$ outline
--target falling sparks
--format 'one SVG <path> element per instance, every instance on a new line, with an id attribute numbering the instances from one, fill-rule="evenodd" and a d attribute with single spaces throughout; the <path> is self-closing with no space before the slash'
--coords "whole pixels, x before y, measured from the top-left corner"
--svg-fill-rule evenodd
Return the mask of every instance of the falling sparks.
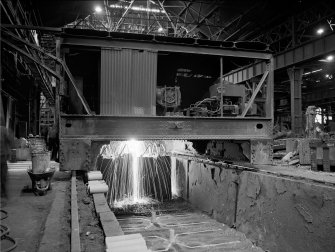
<path id="1" fill-rule="evenodd" d="M 102 171 L 104 178 L 109 186 L 109 190 L 107 197 L 111 205 L 115 206 L 135 204 L 145 204 L 149 202 L 150 197 L 161 200 L 167 195 L 171 195 L 171 165 L 170 158 L 166 156 L 164 145 L 156 141 L 139 141 L 132 139 L 128 141 L 113 141 L 109 144 L 102 147 L 100 153 L 100 163 L 98 169 Z"/>

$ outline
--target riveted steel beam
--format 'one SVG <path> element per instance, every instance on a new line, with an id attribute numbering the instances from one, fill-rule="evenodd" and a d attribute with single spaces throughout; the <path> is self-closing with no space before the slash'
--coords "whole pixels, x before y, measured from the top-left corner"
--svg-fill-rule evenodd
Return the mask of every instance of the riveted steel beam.
<path id="1" fill-rule="evenodd" d="M 225 117 L 221 118 L 193 117 L 147 117 L 125 116 L 98 116 L 76 115 L 61 115 L 60 139 L 77 139 L 100 140 L 125 140 L 133 138 L 140 140 L 147 140 L 164 139 L 168 140 L 179 139 L 233 139 L 238 140 L 261 139 L 270 139 L 272 135 L 272 122 L 271 118 L 233 118 Z"/>
<path id="2" fill-rule="evenodd" d="M 37 26 L 27 25 L 21 25 L 5 24 L 1 24 L 1 27 L 10 29 L 14 29 L 31 30 L 36 30 L 48 32 L 53 32 L 60 33 L 62 30 L 62 28 L 52 27 Z"/>
<path id="3" fill-rule="evenodd" d="M 273 63 L 274 67 L 272 68 L 275 70 L 286 68 L 291 66 L 296 65 L 296 66 L 305 62 L 335 51 L 335 33 L 332 33 L 323 37 L 309 42 L 302 45 L 278 54 L 274 56 Z M 256 76 L 262 75 L 267 69 L 267 61 L 261 61 L 254 64 L 235 70 L 223 75 L 223 79 L 230 82 L 236 83 L 240 83 L 244 81 L 248 80 Z"/>
<path id="4" fill-rule="evenodd" d="M 67 36 L 69 35 L 63 37 L 63 45 L 86 46 L 92 47 L 115 48 L 122 48 L 144 50 L 154 51 L 169 52 L 189 53 L 193 54 L 212 55 L 223 56 L 240 57 L 260 59 L 271 59 L 272 54 L 264 52 L 243 50 L 233 49 L 218 47 L 213 47 L 198 45 L 190 45 L 173 43 L 161 42 L 163 43 L 155 42 L 133 41 L 111 39 L 83 37 L 73 36 Z"/>

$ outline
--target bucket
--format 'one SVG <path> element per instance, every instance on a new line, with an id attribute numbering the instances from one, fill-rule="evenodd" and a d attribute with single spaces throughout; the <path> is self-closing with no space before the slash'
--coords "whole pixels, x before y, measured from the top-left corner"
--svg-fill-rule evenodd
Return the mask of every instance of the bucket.
<path id="1" fill-rule="evenodd" d="M 29 142 L 31 151 L 34 152 L 42 152 L 46 151 L 46 145 L 45 141 L 43 137 L 31 137 L 30 139 L 29 137 Z"/>
<path id="2" fill-rule="evenodd" d="M 32 155 L 32 173 L 36 174 L 43 173 L 49 168 L 50 160 L 50 152 L 34 152 L 30 155 Z"/>

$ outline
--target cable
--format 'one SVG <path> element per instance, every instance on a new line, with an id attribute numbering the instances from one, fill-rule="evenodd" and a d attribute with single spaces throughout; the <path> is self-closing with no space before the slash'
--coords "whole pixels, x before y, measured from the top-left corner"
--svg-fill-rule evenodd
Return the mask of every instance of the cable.
<path id="1" fill-rule="evenodd" d="M 7 211 L 0 209 L 0 212 L 5 214 L 5 215 L 3 218 L 1 215 L 1 220 L 5 219 L 9 216 L 8 215 Z"/>
<path id="2" fill-rule="evenodd" d="M 17 243 L 15 239 L 9 236 L 8 235 L 10 231 L 10 229 L 7 225 L 1 224 L 0 227 L 1 237 L 1 241 L 4 240 L 8 240 L 14 244 L 10 247 L 4 249 L 1 245 L 0 247 L 3 249 L 0 251 L 7 252 L 11 251 L 17 247 Z M 7 211 L 0 209 L 0 212 L 4 214 L 6 216 L 1 216 L 1 220 L 5 219 L 9 216 L 8 215 Z"/>
<path id="3" fill-rule="evenodd" d="M 17 247 L 17 243 L 16 240 L 9 236 L 5 235 L 1 237 L 1 240 L 8 240 L 14 244 L 10 247 L 6 248 L 0 247 L 3 249 L 0 251 L 7 252 L 11 251 Z"/>

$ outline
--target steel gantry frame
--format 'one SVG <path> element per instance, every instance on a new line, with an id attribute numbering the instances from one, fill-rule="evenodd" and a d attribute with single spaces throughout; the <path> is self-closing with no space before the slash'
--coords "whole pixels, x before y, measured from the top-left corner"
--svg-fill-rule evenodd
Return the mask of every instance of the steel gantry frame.
<path id="1" fill-rule="evenodd" d="M 141 7 L 142 2 L 132 0 L 127 3 L 120 1 L 117 4 L 109 5 L 107 0 L 105 0 L 105 13 L 93 14 L 84 19 L 76 20 L 67 26 L 71 28 L 84 28 L 109 31 L 123 32 L 127 32 L 178 37 L 188 37 L 222 41 L 256 41 L 269 45 L 272 51 L 276 53 L 283 51 L 312 39 L 315 37 L 315 25 L 328 22 L 330 29 L 333 29 L 332 21 L 335 17 L 335 11 L 332 5 L 328 2 L 321 1 L 316 3 L 310 8 L 295 14 L 295 17 L 288 17 L 280 24 L 273 27 L 265 27 L 269 23 L 274 22 L 277 16 L 270 17 L 265 24 L 263 23 L 257 24 L 257 20 L 249 18 L 255 15 L 261 15 L 262 11 L 264 7 L 264 3 L 257 1 L 244 4 L 241 14 L 236 15 L 226 19 L 224 14 L 225 8 L 227 3 L 216 0 L 207 2 L 194 0 L 182 1 L 147 0 L 147 5 Z M 151 7 L 155 9 L 157 13 L 149 11 Z"/>
<path id="2" fill-rule="evenodd" d="M 72 169 L 77 170 L 89 168 L 97 154 L 97 149 L 104 143 L 114 140 L 127 140 L 131 138 L 142 140 L 208 140 L 213 139 L 246 140 L 262 140 L 261 144 L 269 143 L 272 137 L 273 111 L 273 81 L 272 54 L 262 51 L 240 50 L 233 48 L 224 48 L 220 46 L 208 46 L 196 44 L 185 44 L 184 40 L 170 42 L 166 41 L 159 42 L 140 35 L 136 36 L 132 35 L 129 39 L 125 37 L 107 36 L 102 32 L 100 38 L 96 32 L 91 36 L 83 30 L 82 35 L 72 35 L 71 30 L 65 30 L 62 34 L 61 49 L 74 48 L 78 47 L 100 49 L 105 48 L 148 50 L 157 52 L 173 52 L 197 54 L 237 57 L 256 58 L 265 60 L 269 62 L 269 70 L 257 87 L 256 93 L 266 84 L 266 103 L 267 107 L 263 117 L 245 117 L 250 105 L 246 109 L 243 116 L 237 117 L 215 117 L 210 118 L 181 116 L 177 117 L 146 116 L 84 115 L 74 115 L 60 114 L 60 138 L 61 148 L 60 157 L 61 169 L 67 170 Z M 269 153 L 265 162 L 270 162 L 271 158 Z M 76 160 L 75 164 L 70 160 Z"/>

